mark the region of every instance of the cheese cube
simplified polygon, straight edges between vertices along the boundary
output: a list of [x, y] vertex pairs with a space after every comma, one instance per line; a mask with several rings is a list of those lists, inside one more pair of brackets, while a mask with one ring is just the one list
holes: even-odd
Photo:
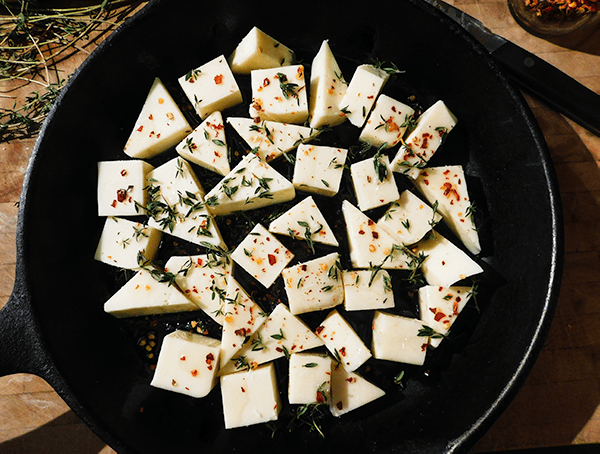
[[227, 375], [221, 377], [221, 387], [225, 429], [249, 426], [255, 424], [277, 420], [281, 407], [276, 375], [274, 366], [272, 363], [253, 370]]
[[338, 193], [342, 177], [348, 150], [334, 147], [303, 144], [298, 147], [292, 181], [296, 189], [329, 197], [332, 197]]
[[481, 250], [479, 238], [472, 216], [472, 207], [462, 166], [456, 165], [424, 168], [415, 180], [415, 185], [432, 205], [437, 203], [437, 210], [451, 229], [463, 243], [472, 254], [478, 254]]
[[391, 203], [384, 215], [377, 222], [377, 224], [395, 238], [399, 244], [410, 245], [415, 244], [425, 236], [442, 218], [440, 214], [409, 190], [405, 190], [401, 194], [399, 199]]
[[417, 119], [416, 127], [409, 133], [392, 162], [392, 167], [394, 171], [406, 174], [412, 178], [416, 178], [421, 170], [432, 157], [449, 133], [457, 123], [457, 119], [447, 107], [441, 99], [435, 103], [422, 114]]
[[289, 48], [279, 42], [256, 27], [253, 27], [250, 31], [239, 43], [229, 58], [229, 62], [232, 70], [235, 74], [250, 74], [251, 70], [271, 68], [290, 65], [294, 59], [294, 52]]
[[218, 368], [220, 341], [203, 335], [178, 330], [164, 337], [153, 378], [150, 384], [155, 387], [187, 395], [196, 398], [202, 398], [209, 394], [218, 381]]
[[358, 206], [362, 212], [379, 207], [398, 199], [399, 193], [393, 173], [392, 173], [387, 155], [381, 155], [377, 154], [373, 158], [369, 158], [352, 164], [350, 168], [353, 186], [357, 198]]
[[344, 298], [344, 292], [338, 253], [333, 253], [322, 257], [318, 258], [283, 269], [282, 274], [285, 285], [285, 289], [292, 314], [298, 314], [332, 308], [342, 303]]
[[366, 270], [349, 270], [342, 273], [344, 289], [344, 306], [347, 311], [384, 309], [394, 308], [395, 304], [391, 280], [388, 272], [384, 270], [378, 270], [377, 272]]
[[341, 367], [337, 368], [334, 367], [332, 374], [332, 383], [331, 387], [332, 397], [330, 406], [330, 410], [333, 416], [338, 417], [363, 406], [385, 395], [385, 391], [371, 383], [358, 374], [353, 372], [348, 371]]
[[389, 74], [385, 71], [372, 65], [366, 64], [357, 67], [344, 96], [340, 102], [339, 107], [345, 112], [348, 119], [352, 124], [358, 127], [362, 127], [383, 87], [389, 78]]
[[316, 334], [322, 339], [328, 349], [343, 368], [349, 371], [354, 371], [368, 360], [372, 356], [370, 351], [349, 323], [334, 309], [328, 315], [316, 330]]
[[215, 216], [227, 215], [237, 211], [244, 211], [256, 209], [266, 206], [285, 202], [295, 198], [295, 190], [293, 184], [259, 157], [253, 154], [248, 154], [242, 158], [238, 165], [207, 194], [205, 199], [208, 207]]
[[147, 185], [146, 174], [155, 167], [141, 160], [120, 160], [116, 161], [102, 161], [98, 163], [98, 179], [97, 190], [98, 216], [131, 216], [145, 214], [145, 207], [147, 200], [147, 193], [145, 189]]
[[302, 64], [268, 69], [253, 70], [251, 74], [252, 102], [250, 109], [250, 116], [259, 122], [265, 120], [287, 123], [303, 124], [308, 119], [308, 108], [304, 68]]
[[252, 230], [231, 254], [231, 258], [266, 288], [270, 287], [281, 273], [281, 272], [294, 256], [275, 236], [268, 232], [266, 228], [259, 223]]
[[180, 157], [176, 157], [156, 168], [148, 174], [148, 178], [152, 185], [148, 188], [150, 199], [148, 210], [150, 217], [148, 225], [195, 244], [206, 242], [219, 247], [225, 246], [222, 236], [212, 215], [208, 210], [203, 202], [204, 191], [190, 164]]
[[333, 232], [315, 202], [311, 195], [300, 202], [271, 222], [269, 226], [269, 231], [273, 233], [289, 236], [298, 239], [302, 239], [337, 247], [339, 244]]
[[132, 158], [149, 159], [163, 152], [179, 143], [192, 129], [188, 122], [160, 79], [156, 78], [152, 85], [133, 129], [124, 147], [124, 152]]
[[127, 269], [137, 269], [140, 265], [138, 258], [141, 254], [146, 260], [151, 261], [155, 258], [162, 236], [162, 232], [151, 227], [125, 219], [112, 217], [106, 219], [98, 245], [94, 256], [95, 260], [114, 266]]
[[188, 99], [201, 119], [204, 120], [207, 116], [216, 111], [223, 111], [236, 105], [242, 103], [242, 94], [234, 77], [225, 57], [221, 55], [180, 77], [178, 81]]
[[219, 174], [226, 175], [230, 170], [228, 151], [223, 120], [221, 112], [217, 111], [209, 115], [195, 130], [176, 146], [176, 150], [181, 157], [200, 166]]
[[257, 155], [262, 159], [268, 162], [294, 150], [300, 144], [318, 135], [318, 131], [308, 127], [271, 121], [264, 121], [259, 124], [255, 123], [253, 119], [249, 118], [235, 117], [230, 117], [227, 120], [234, 128], [251, 149], [252, 153]]
[[373, 320], [373, 331], [372, 344], [373, 356], [378, 359], [399, 362], [416, 365], [422, 365], [425, 359], [428, 342], [428, 337], [419, 336], [419, 332], [423, 327], [423, 323], [419, 320], [383, 312], [376, 310]]
[[207, 254], [190, 256], [171, 256], [165, 264], [165, 271], [175, 275], [175, 282], [185, 295], [216, 322], [223, 325], [223, 310], [228, 280], [232, 278], [233, 262], [222, 258], [216, 259], [211, 255]]
[[337, 62], [330, 48], [328, 41], [324, 40], [311, 65], [310, 84], [309, 107], [310, 126], [313, 128], [319, 128], [327, 126], [332, 128], [344, 122], [346, 118], [339, 105], [347, 89], [347, 85]]
[[377, 148], [383, 147], [387, 149], [397, 145], [402, 139], [410, 121], [414, 114], [414, 109], [382, 93], [378, 98], [373, 109], [364, 126], [359, 137], [360, 141], [368, 143]]
[[174, 313], [199, 310], [199, 308], [182, 293], [176, 286], [157, 280], [153, 274], [160, 273], [160, 269], [152, 272], [145, 268], [140, 270], [109, 299], [104, 305], [104, 311], [118, 318], [133, 317], [167, 313]]
[[330, 400], [330, 396], [332, 365], [332, 358], [326, 355], [313, 353], [296, 353], [290, 356], [289, 368], [288, 400], [290, 404], [313, 404], [328, 403]]

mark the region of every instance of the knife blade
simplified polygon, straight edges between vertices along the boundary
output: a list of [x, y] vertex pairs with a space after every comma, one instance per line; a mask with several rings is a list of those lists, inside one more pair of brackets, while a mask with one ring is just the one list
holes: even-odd
[[510, 77], [519, 85], [557, 111], [563, 114], [596, 135], [600, 136], [600, 96], [555, 67], [542, 59], [487, 29], [482, 22], [449, 4], [441, 0], [424, 0], [455, 21], [485, 47], [490, 54], [507, 72]]

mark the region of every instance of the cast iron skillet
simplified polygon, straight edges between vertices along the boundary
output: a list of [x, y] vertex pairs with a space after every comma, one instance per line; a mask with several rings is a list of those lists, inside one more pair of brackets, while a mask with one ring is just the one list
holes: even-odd
[[[30, 162], [21, 199], [17, 243], [18, 258], [14, 293], [0, 315], [0, 373], [30, 372], [44, 377], [77, 413], [103, 440], [120, 452], [160, 452], [200, 450], [208, 452], [320, 452], [346, 448], [354, 452], [460, 452], [470, 448], [514, 397], [538, 354], [548, 330], [557, 299], [562, 265], [562, 224], [560, 203], [552, 165], [542, 136], [523, 99], [474, 40], [427, 5], [412, 0], [309, 6], [226, 1], [196, 2], [158, 1], [153, 2], [112, 36], [79, 69], [62, 94], [43, 129]], [[458, 340], [441, 349], [436, 362], [407, 376], [402, 386], [368, 408], [326, 423], [324, 440], [316, 432], [279, 430], [273, 435], [266, 425], [224, 431], [218, 387], [207, 399], [195, 400], [149, 387], [151, 374], [118, 321], [101, 311], [110, 289], [113, 275], [92, 259], [103, 220], [95, 216], [96, 161], [125, 157], [121, 151], [152, 79], [157, 75], [173, 86], [176, 78], [221, 53], [228, 54], [254, 24], [284, 42], [309, 63], [324, 38], [342, 62], [392, 61], [408, 71], [397, 79], [425, 105], [443, 98], [461, 121], [448, 140], [444, 153], [463, 164], [485, 221], [483, 260], [489, 280], [479, 298], [479, 313], [472, 308]]]

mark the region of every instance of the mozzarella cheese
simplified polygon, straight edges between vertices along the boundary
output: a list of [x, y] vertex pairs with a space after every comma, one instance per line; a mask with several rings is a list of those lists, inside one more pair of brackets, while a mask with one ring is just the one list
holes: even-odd
[[377, 148], [383, 147], [390, 148], [398, 144], [402, 139], [410, 121], [414, 114], [414, 109], [382, 93], [377, 99], [375, 105], [364, 126], [359, 137], [360, 141], [368, 143]]
[[250, 31], [239, 43], [229, 58], [229, 62], [232, 70], [235, 74], [249, 74], [253, 70], [258, 69], [271, 68], [290, 65], [294, 59], [294, 52], [289, 48], [279, 42], [256, 27], [253, 27]]
[[353, 186], [357, 200], [358, 206], [362, 212], [385, 205], [399, 198], [399, 193], [393, 173], [392, 173], [387, 155], [377, 155], [375, 156], [355, 163], [351, 165], [350, 170]]
[[385, 391], [371, 383], [358, 374], [353, 372], [348, 371], [340, 367], [332, 370], [332, 397], [330, 406], [330, 410], [333, 416], [339, 417], [378, 399], [385, 395]]
[[420, 320], [378, 311], [376, 311], [373, 319], [372, 330], [373, 334], [372, 341], [373, 356], [378, 359], [398, 362], [416, 365], [422, 365], [425, 360], [426, 353], [429, 337], [419, 336], [419, 331], [423, 328], [423, 324]]
[[383, 70], [371, 65], [366, 64], [358, 66], [339, 105], [340, 109], [345, 112], [346, 116], [351, 123], [359, 128], [363, 126], [373, 106], [383, 87], [389, 78], [389, 74]]
[[303, 144], [299, 146], [297, 151], [292, 181], [296, 189], [329, 197], [332, 197], [337, 194], [339, 190], [348, 151], [347, 149], [325, 146]]
[[332, 370], [332, 359], [327, 355], [305, 352], [292, 354], [289, 361], [288, 403], [293, 404], [311, 404], [328, 403], [330, 399], [331, 378]]
[[391, 280], [389, 273], [385, 270], [379, 270], [375, 272], [367, 270], [347, 270], [342, 273], [344, 289], [344, 308], [348, 311], [366, 310], [387, 309], [393, 308], [395, 304]]
[[145, 207], [147, 200], [146, 186], [147, 186], [146, 174], [155, 167], [141, 160], [118, 160], [116, 161], [102, 161], [98, 163], [98, 175], [97, 192], [98, 216], [132, 216], [145, 214]]

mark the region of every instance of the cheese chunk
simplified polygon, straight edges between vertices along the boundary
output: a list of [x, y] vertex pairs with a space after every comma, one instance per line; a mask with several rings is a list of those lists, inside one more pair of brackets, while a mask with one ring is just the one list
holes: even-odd
[[229, 62], [232, 70], [235, 74], [250, 74], [251, 70], [262, 69], [291, 65], [294, 59], [294, 52], [289, 48], [279, 42], [256, 27], [253, 27], [250, 31], [239, 43], [229, 58]]
[[295, 190], [293, 185], [270, 165], [254, 154], [248, 154], [241, 159], [237, 166], [206, 195], [205, 199], [209, 209], [216, 216], [226, 215], [238, 211], [244, 211], [256, 209], [266, 206], [285, 202], [295, 198]]
[[141, 254], [146, 260], [153, 261], [156, 255], [162, 236], [162, 231], [126, 219], [113, 217], [108, 217], [105, 222], [95, 254], [94, 259], [120, 268], [131, 269], [137, 269], [140, 265], [138, 258]]
[[359, 137], [360, 141], [368, 143], [377, 148], [390, 148], [398, 144], [402, 139], [410, 121], [415, 113], [414, 109], [382, 93], [378, 98], [373, 109], [364, 126]]
[[416, 178], [422, 169], [432, 157], [449, 133], [457, 123], [457, 119], [447, 107], [441, 99], [435, 103], [419, 116], [415, 127], [404, 140], [404, 145], [401, 146], [392, 162], [392, 167], [395, 172], [399, 172], [407, 175], [412, 178]]
[[222, 236], [212, 215], [208, 210], [203, 202], [204, 191], [190, 164], [180, 157], [176, 157], [156, 168], [148, 174], [148, 178], [151, 183], [149, 190], [150, 201], [148, 205], [150, 217], [148, 224], [153, 227], [190, 242], [197, 244], [206, 242], [219, 247], [225, 246]]
[[334, 147], [303, 144], [298, 147], [292, 180], [296, 189], [329, 197], [332, 197], [338, 193], [342, 177], [348, 150]]
[[145, 214], [145, 207], [147, 200], [147, 194], [146, 189], [147, 185], [146, 174], [155, 167], [141, 160], [120, 160], [116, 161], [102, 161], [98, 163], [98, 177], [97, 192], [98, 216], [132, 216]]
[[311, 404], [328, 403], [330, 400], [330, 395], [332, 367], [332, 358], [326, 355], [306, 352], [307, 353], [296, 353], [291, 355], [289, 363], [289, 373], [288, 400], [290, 404]]
[[215, 111], [206, 118], [195, 130], [176, 146], [176, 150], [181, 157], [209, 170], [222, 175], [226, 175], [230, 170], [227, 145], [223, 120], [221, 112]]
[[386, 270], [379, 270], [375, 272], [367, 270], [347, 270], [342, 273], [344, 289], [344, 306], [347, 311], [384, 309], [394, 308], [395, 304], [391, 280], [389, 274]]
[[369, 64], [365, 64], [357, 67], [344, 96], [340, 102], [339, 107], [345, 112], [348, 119], [352, 124], [358, 127], [362, 127], [383, 87], [389, 78], [389, 74], [383, 70]]
[[455, 245], [438, 233], [434, 231], [434, 235], [422, 241], [417, 244], [417, 252], [427, 256], [422, 265], [422, 272], [428, 284], [445, 287], [449, 287], [458, 281], [483, 272], [483, 269], [464, 252]]
[[232, 279], [233, 262], [221, 258], [217, 259], [208, 254], [190, 256], [173, 256], [165, 263], [165, 271], [175, 274], [175, 282], [185, 295], [217, 323], [223, 325], [223, 310], [228, 280]]
[[457, 286], [447, 288], [438, 286], [424, 286], [419, 289], [418, 296], [419, 300], [420, 318], [425, 325], [433, 329], [440, 336], [430, 336], [429, 345], [433, 347], [437, 347], [448, 333], [452, 325], [473, 294], [473, 287]]
[[349, 323], [334, 308], [315, 331], [322, 340], [335, 359], [339, 361], [342, 367], [348, 371], [354, 371], [368, 360], [372, 356], [370, 351]]
[[293, 259], [294, 255], [273, 235], [261, 224], [257, 224], [252, 230], [231, 254], [231, 258], [266, 288], [269, 288], [275, 281], [287, 264]]
[[361, 211], [345, 199], [342, 203], [342, 211], [346, 225], [350, 258], [353, 268], [368, 269], [374, 267], [380, 267], [386, 269], [410, 269], [407, 262], [411, 259], [406, 253], [401, 245], [395, 239]]
[[292, 314], [298, 314], [332, 308], [342, 303], [344, 298], [344, 293], [338, 252], [318, 258], [283, 269], [282, 274], [285, 285], [285, 289]]
[[274, 366], [272, 363], [253, 370], [227, 375], [221, 377], [221, 387], [225, 429], [241, 427], [277, 420], [281, 407], [276, 375]]
[[218, 368], [220, 341], [203, 335], [178, 330], [164, 337], [153, 378], [150, 384], [155, 387], [199, 398], [205, 397], [214, 387], [218, 380]]
[[358, 206], [362, 212], [379, 207], [389, 203], [399, 198], [399, 193], [393, 173], [392, 173], [387, 155], [378, 155], [352, 164], [350, 168], [353, 186], [357, 198]]
[[387, 313], [376, 310], [373, 320], [372, 330], [373, 330], [372, 344], [373, 356], [378, 359], [399, 362], [416, 365], [422, 365], [425, 360], [426, 353], [429, 337], [419, 336], [419, 331], [423, 328], [423, 324], [420, 320]]
[[178, 81], [188, 99], [201, 119], [203, 120], [216, 110], [221, 112], [242, 102], [242, 95], [235, 78], [229, 66], [225, 57], [221, 55], [180, 77]]
[[401, 194], [399, 199], [391, 203], [384, 215], [377, 222], [377, 224], [395, 238], [399, 244], [410, 245], [416, 243], [420, 240], [431, 230], [433, 225], [437, 224], [442, 218], [440, 214], [409, 190], [405, 190]]
[[199, 310], [199, 308], [182, 293], [177, 287], [166, 282], [160, 282], [146, 269], [141, 269], [104, 304], [104, 311], [118, 318], [133, 317], [167, 313], [174, 313]]
[[251, 75], [252, 101], [250, 108], [250, 116], [258, 122], [268, 120], [286, 123], [302, 124], [308, 119], [308, 107], [304, 69], [303, 65], [288, 66], [268, 69], [252, 70]]
[[235, 117], [231, 117], [226, 120], [238, 133], [251, 149], [252, 153], [257, 155], [262, 159], [268, 162], [294, 150], [300, 144], [317, 136], [319, 131], [305, 126], [269, 121], [264, 121], [259, 124], [255, 123], [253, 119], [249, 118]]
[[385, 391], [369, 382], [357, 373], [347, 371], [343, 368], [334, 368], [332, 374], [332, 383], [331, 387], [332, 395], [330, 410], [333, 416], [338, 417], [378, 399], [385, 395]]
[[333, 232], [315, 202], [312, 196], [308, 196], [300, 202], [271, 222], [269, 226], [269, 231], [273, 233], [289, 236], [293, 238], [306, 240], [308, 238], [311, 242], [315, 242], [337, 247], [340, 245]]
[[192, 129], [188, 122], [160, 79], [155, 78], [136, 122], [124, 148], [124, 152], [132, 158], [149, 159], [163, 152], [179, 143]]
[[313, 128], [330, 127], [334, 127], [344, 122], [346, 118], [339, 105], [347, 89], [347, 85], [343, 77], [342, 72], [330, 48], [328, 41], [324, 40], [318, 52], [314, 58], [311, 66], [310, 83], [309, 108], [310, 126]]
[[437, 203], [437, 210], [451, 229], [463, 243], [472, 254], [478, 254], [481, 250], [479, 238], [473, 219], [471, 204], [463, 168], [459, 165], [424, 168], [415, 180], [415, 185], [432, 205]]

